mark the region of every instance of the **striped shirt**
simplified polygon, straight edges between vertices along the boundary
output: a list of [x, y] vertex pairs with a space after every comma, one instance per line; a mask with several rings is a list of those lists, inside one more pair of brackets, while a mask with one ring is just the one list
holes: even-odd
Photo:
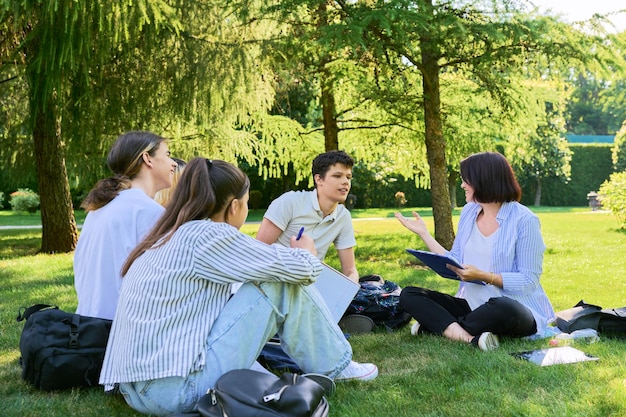
[[[501, 290], [501, 295], [516, 300], [531, 310], [537, 324], [537, 335], [543, 335], [549, 322], [554, 318], [554, 310], [547, 296], [540, 283], [540, 278], [542, 271], [543, 255], [546, 248], [541, 235], [540, 222], [536, 215], [526, 207], [517, 202], [505, 202], [501, 207], [496, 217], [499, 227], [493, 245], [491, 258], [492, 272], [501, 274], [503, 286]], [[449, 254], [463, 263], [467, 263], [464, 259], [464, 249], [469, 238], [473, 227], [481, 210], [481, 205], [474, 203], [469, 203], [464, 206], [459, 219], [458, 230], [452, 249]], [[475, 284], [467, 283], [461, 283], [456, 296], [463, 298], [466, 286]]]
[[173, 376], [184, 377], [205, 367], [206, 343], [213, 324], [228, 300], [231, 283], [254, 281], [279, 281], [297, 284], [308, 284], [315, 280], [321, 271], [321, 262], [307, 250], [265, 244], [245, 234], [226, 223], [202, 220], [188, 222], [179, 228], [168, 242], [159, 247], [148, 250], [135, 261], [125, 276], [99, 382], [104, 385], [123, 382], [143, 381]]

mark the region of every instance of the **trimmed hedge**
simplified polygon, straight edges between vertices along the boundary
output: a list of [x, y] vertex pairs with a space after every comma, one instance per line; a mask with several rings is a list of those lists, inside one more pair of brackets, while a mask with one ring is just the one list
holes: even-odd
[[[556, 179], [546, 179], [542, 185], [542, 194], [541, 205], [546, 206], [588, 206], [587, 194], [592, 191], [598, 191], [602, 183], [607, 180], [613, 171], [612, 158], [612, 144], [569, 144], [572, 151], [571, 170], [571, 179], [566, 185]], [[396, 203], [394, 196], [396, 192], [401, 191], [405, 193], [407, 207], [430, 207], [432, 203], [430, 190], [417, 188], [414, 180], [397, 175], [381, 181], [374, 172], [369, 171], [358, 163], [353, 169], [354, 177], [351, 193], [356, 196], [355, 208], [394, 207]], [[261, 208], [267, 208], [271, 201], [287, 190], [308, 189], [307, 184], [294, 185], [294, 174], [288, 174], [283, 178], [265, 180], [257, 175], [257, 168], [243, 164], [242, 168], [251, 179], [251, 191], [255, 192], [254, 204]], [[523, 189], [522, 203], [528, 205], [534, 204], [535, 186], [528, 186]], [[465, 204], [464, 195], [459, 182], [456, 187], [457, 207]], [[75, 207], [79, 205], [83, 195], [77, 195], [76, 190], [72, 190]], [[8, 193], [5, 193], [5, 206], [8, 206]], [[0, 179], [0, 191], [3, 184]], [[0, 210], [3, 203], [0, 199]]]
[[[543, 182], [541, 204], [545, 206], [588, 206], [587, 194], [592, 191], [598, 191], [602, 183], [609, 178], [613, 171], [612, 162], [612, 144], [569, 144], [572, 151], [571, 170], [571, 178], [567, 185], [556, 179], [548, 179]], [[522, 203], [529, 205], [534, 204], [535, 187], [526, 187], [523, 191]]]

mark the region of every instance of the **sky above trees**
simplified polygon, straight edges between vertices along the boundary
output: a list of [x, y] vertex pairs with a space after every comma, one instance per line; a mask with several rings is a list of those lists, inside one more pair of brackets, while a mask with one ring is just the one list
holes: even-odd
[[[626, 3], [620, 0], [597, 0], [593, 1], [583, 0], [533, 0], [533, 2], [540, 10], [545, 11], [549, 9], [555, 14], [563, 15], [563, 18], [567, 21], [572, 22], [589, 19], [596, 13], [601, 14], [605, 14], [617, 12], [622, 9], [626, 9]], [[610, 19], [618, 31], [626, 30], [626, 10], [620, 13], [616, 13], [611, 15]], [[615, 32], [615, 30], [610, 31]]]

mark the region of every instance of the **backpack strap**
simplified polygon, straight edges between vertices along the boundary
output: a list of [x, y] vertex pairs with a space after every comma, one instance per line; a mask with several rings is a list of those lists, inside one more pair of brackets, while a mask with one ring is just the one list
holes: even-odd
[[69, 335], [70, 339], [68, 344], [69, 348], [77, 349], [80, 347], [78, 338], [79, 338], [80, 315], [74, 314], [71, 321]]
[[20, 322], [21, 321], [26, 320], [33, 314], [41, 310], [48, 308], [58, 309], [58, 306], [56, 306], [45, 304], [36, 304], [28, 308], [24, 307], [20, 307], [18, 311], [18, 315], [16, 321]]
[[380, 282], [380, 283], [384, 282], [384, 280], [380, 275], [376, 274], [369, 274], [371, 275], [366, 275], [362, 277], [359, 278], [359, 283], [367, 282], [369, 281], [376, 282]]
[[574, 307], [580, 307], [597, 309], [598, 310], [602, 310], [602, 307], [595, 305], [587, 303], [585, 301], [581, 299]]

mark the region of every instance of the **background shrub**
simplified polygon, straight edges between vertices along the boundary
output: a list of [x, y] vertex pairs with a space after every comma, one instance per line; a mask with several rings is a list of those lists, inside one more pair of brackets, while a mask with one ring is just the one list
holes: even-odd
[[[612, 150], [612, 144], [568, 144], [572, 151], [571, 168], [571, 179], [566, 185], [558, 179], [547, 179], [542, 182], [542, 206], [588, 206], [587, 195], [590, 191], [597, 191], [602, 183], [607, 180], [613, 171], [611, 156]], [[523, 187], [522, 204], [533, 205], [535, 193], [534, 186]]]
[[[542, 181], [542, 194], [541, 205], [546, 206], [567, 206], [582, 207], [588, 205], [587, 194], [592, 191], [598, 191], [602, 183], [607, 180], [612, 173], [624, 171], [614, 169], [613, 157], [616, 153], [626, 160], [626, 130], [622, 129], [622, 134], [617, 135], [615, 144], [582, 144], [572, 143], [568, 144], [572, 152], [570, 181], [565, 184], [558, 178], [550, 178]], [[394, 194], [399, 191], [404, 193], [407, 207], [432, 207], [431, 189], [421, 188], [429, 182], [423, 178], [419, 181], [392, 172], [369, 167], [358, 163], [353, 167], [352, 196], [355, 209], [397, 207], [398, 202]], [[251, 182], [250, 206], [254, 209], [267, 208], [274, 199], [289, 190], [311, 190], [313, 185], [306, 181], [296, 184], [294, 171], [289, 167], [282, 178], [264, 178], [260, 176], [258, 167], [240, 161], [240, 166], [249, 177]], [[523, 187], [522, 203], [526, 205], [534, 205], [535, 184], [528, 184]], [[456, 208], [465, 204], [464, 193], [460, 186], [460, 178], [451, 186], [456, 195]], [[71, 188], [72, 200], [75, 208], [79, 207], [87, 191], [77, 188]], [[5, 192], [5, 198], [9, 198], [8, 192], [18, 187], [5, 182], [0, 174], [0, 190]], [[20, 187], [34, 189], [26, 177]], [[3, 202], [0, 198], [0, 210]]]
[[262, 192], [258, 190], [251, 190], [249, 193], [249, 204], [252, 209], [259, 209], [261, 206], [262, 196]]
[[619, 172], [626, 171], [626, 123], [624, 123], [621, 128], [617, 133], [614, 140], [614, 144], [612, 150], [612, 156], [613, 168], [615, 172]]
[[615, 173], [611, 175], [609, 180], [604, 182], [600, 187], [599, 196], [599, 200], [601, 201], [603, 208], [610, 210], [615, 217], [616, 217], [621, 228], [626, 228], [626, 171], [619, 173]]
[[10, 203], [13, 210], [16, 211], [21, 211], [33, 213], [36, 211], [39, 206], [40, 202], [39, 195], [29, 189], [25, 188], [26, 189], [19, 189], [15, 192], [11, 194], [11, 199]]

